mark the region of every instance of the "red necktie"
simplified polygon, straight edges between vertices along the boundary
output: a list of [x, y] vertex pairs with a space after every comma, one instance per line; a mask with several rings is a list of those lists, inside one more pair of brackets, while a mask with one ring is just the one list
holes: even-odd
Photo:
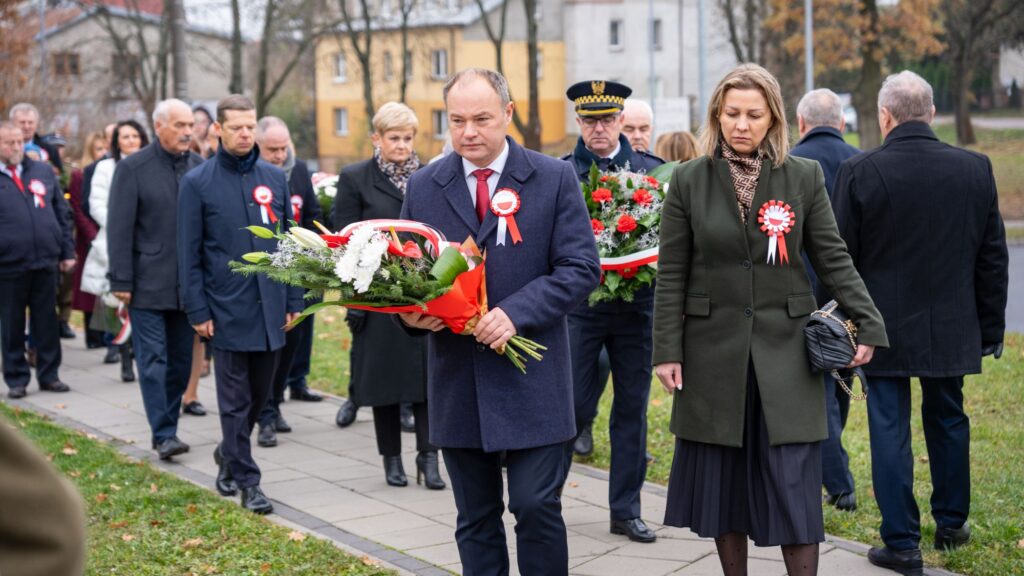
[[22, 191], [24, 194], [24, 187], [22, 182], [20, 178], [17, 173], [17, 166], [13, 165], [8, 165], [7, 167], [14, 182], [21, 192]]
[[471, 173], [477, 178], [476, 193], [476, 210], [479, 222], [482, 222], [485, 216], [490, 203], [490, 195], [487, 180], [494, 172], [492, 169], [477, 169]]

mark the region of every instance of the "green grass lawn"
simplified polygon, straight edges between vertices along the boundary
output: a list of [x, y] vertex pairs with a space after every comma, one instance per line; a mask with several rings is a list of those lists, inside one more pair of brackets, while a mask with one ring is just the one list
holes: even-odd
[[[934, 534], [934, 523], [929, 515], [930, 477], [918, 410], [913, 417], [913, 444], [915, 456], [915, 492], [922, 515], [923, 543], [926, 563], [973, 576], [1004, 576], [1024, 573], [1024, 466], [1024, 409], [1019, 386], [1024, 380], [1024, 336], [1012, 333], [1007, 339], [1005, 355], [999, 360], [986, 359], [984, 374], [967, 378], [965, 386], [966, 408], [972, 424], [972, 509], [970, 519], [973, 531], [971, 544], [950, 554], [941, 554], [927, 547]], [[826, 531], [837, 536], [879, 546], [878, 529], [880, 518], [871, 488], [870, 459], [865, 404], [853, 403], [844, 439], [857, 485], [858, 512], [841, 513], [829, 507], [825, 511]], [[348, 336], [340, 310], [318, 314], [312, 380], [316, 387], [344, 395], [347, 390]], [[656, 457], [648, 472], [648, 481], [667, 484], [675, 440], [668, 428], [672, 399], [653, 382], [649, 410], [648, 450]], [[606, 469], [609, 461], [608, 416], [613, 391], [609, 384], [601, 400], [599, 414], [594, 426], [595, 452], [584, 462]], [[914, 382], [914, 406], [920, 406], [920, 389]]]
[[299, 575], [320, 576], [330, 574], [360, 576], [392, 574], [375, 565], [375, 561], [346, 554], [328, 542], [286, 529], [245, 511], [234, 502], [222, 499], [209, 491], [156, 469], [147, 463], [130, 460], [105, 443], [56, 425], [33, 413], [13, 409], [0, 402], [0, 414], [21, 428], [78, 487], [87, 505], [88, 533], [86, 574], [93, 575], [264, 575]]

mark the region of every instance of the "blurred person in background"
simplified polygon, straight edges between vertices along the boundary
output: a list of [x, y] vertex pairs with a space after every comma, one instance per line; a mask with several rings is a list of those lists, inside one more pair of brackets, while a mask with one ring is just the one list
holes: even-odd
[[627, 98], [624, 103], [622, 133], [628, 140], [632, 148], [637, 151], [650, 152], [650, 147], [653, 130], [653, 111], [650, 105], [642, 100]]
[[[92, 166], [107, 154], [108, 147], [103, 130], [87, 133], [83, 143], [83, 153], [78, 163], [79, 167], [72, 172], [68, 193], [74, 225], [75, 252], [77, 261], [84, 262], [91, 244], [98, 230], [98, 225], [83, 208], [82, 201], [83, 185], [85, 176], [84, 167]], [[83, 313], [85, 330], [85, 342], [88, 349], [104, 347], [103, 332], [89, 328], [96, 301], [95, 295], [82, 291], [81, 284], [83, 266], [76, 266], [73, 275], [72, 308]]]
[[697, 141], [693, 134], [687, 131], [677, 131], [659, 135], [656, 141], [655, 148], [655, 154], [667, 162], [678, 161], [683, 163], [699, 156]]

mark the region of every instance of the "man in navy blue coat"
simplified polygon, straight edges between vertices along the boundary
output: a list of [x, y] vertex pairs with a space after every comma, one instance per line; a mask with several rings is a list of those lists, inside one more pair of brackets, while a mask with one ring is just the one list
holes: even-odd
[[[506, 135], [512, 112], [507, 82], [499, 73], [482, 69], [466, 69], [447, 82], [444, 93], [454, 153], [411, 176], [401, 217], [433, 225], [454, 242], [472, 236], [486, 253], [486, 280], [490, 310], [476, 326], [475, 337], [452, 334], [438, 319], [413, 313], [402, 315], [402, 321], [414, 328], [432, 331], [428, 338], [428, 398], [431, 443], [442, 448], [458, 510], [456, 537], [465, 575], [497, 575], [509, 573], [509, 560], [503, 523], [501, 452], [506, 454], [510, 511], [515, 515], [518, 565], [521, 575], [564, 575], [568, 573], [566, 529], [561, 514], [560, 489], [564, 475], [564, 446], [575, 434], [566, 315], [595, 288], [599, 278], [599, 264], [587, 213], [572, 166], [519, 146]], [[525, 375], [495, 351], [517, 333], [547, 346], [543, 361], [528, 363]], [[510, 228], [500, 226], [489, 199], [498, 191], [521, 200], [514, 217], [522, 242], [515, 242]]]
[[[798, 126], [801, 140], [791, 151], [792, 155], [819, 161], [824, 173], [826, 189], [831, 198], [833, 183], [840, 164], [848, 158], [860, 153], [858, 149], [846, 143], [842, 135], [845, 124], [841, 100], [833, 91], [824, 88], [811, 91], [804, 95], [798, 104], [797, 111]], [[826, 372], [823, 376], [826, 389], [827, 417], [829, 436], [822, 444], [822, 480], [828, 494], [827, 501], [840, 510], [853, 511], [857, 507], [854, 489], [854, 480], [849, 468], [847, 451], [842, 446], [841, 438], [849, 410], [850, 396], [837, 386], [830, 373]], [[819, 305], [823, 305], [832, 299], [817, 281], [812, 268], [809, 264], [806, 269], [814, 287]]]
[[58, 272], [70, 271], [75, 265], [71, 228], [65, 201], [49, 164], [25, 158], [21, 130], [15, 123], [4, 121], [0, 123], [0, 249], [0, 333], [4, 379], [9, 388], [9, 398], [24, 398], [31, 377], [29, 365], [25, 357], [25, 309], [30, 308], [31, 330], [37, 351], [36, 377], [41, 391], [66, 392], [70, 388], [60, 380], [58, 373], [61, 361], [61, 350], [55, 306]]
[[216, 486], [221, 495], [230, 495], [241, 489], [242, 506], [261, 515], [272, 511], [272, 505], [260, 488], [260, 471], [251, 454], [250, 436], [270, 392], [278, 357], [277, 351], [285, 345], [284, 323], [291, 321], [303, 308], [302, 290], [287, 287], [259, 275], [247, 277], [230, 271], [228, 262], [241, 260], [243, 254], [255, 251], [275, 251], [277, 240], [257, 238], [243, 228], [252, 225], [286, 229], [292, 214], [284, 171], [260, 159], [255, 140], [257, 121], [255, 106], [246, 96], [231, 95], [219, 102], [215, 127], [221, 138], [218, 154], [186, 175], [181, 181], [178, 208], [178, 263], [185, 310], [190, 324], [201, 337], [209, 339], [214, 351], [217, 392], [223, 440], [213, 454], [219, 468]]
[[[578, 435], [588, 435], [608, 378], [608, 371], [601, 368], [602, 349], [606, 349], [613, 373], [613, 396], [610, 432], [611, 452], [609, 493], [611, 533], [624, 535], [634, 541], [648, 543], [656, 540], [656, 534], [642, 521], [640, 495], [646, 475], [647, 408], [652, 372], [652, 330], [654, 291], [652, 286], [638, 291], [633, 302], [618, 301], [598, 303], [594, 307], [583, 301], [569, 316], [573, 366], [575, 412]], [[573, 153], [564, 157], [574, 167], [574, 171], [581, 182], [588, 180], [591, 166], [596, 164], [601, 171], [625, 169], [633, 171], [648, 171], [664, 163], [661, 159], [644, 151], [635, 151], [622, 131], [624, 102], [633, 91], [625, 85], [608, 81], [585, 81], [572, 85], [566, 95], [574, 104], [581, 134]], [[565, 449], [566, 475], [571, 465], [574, 443], [570, 443]]]

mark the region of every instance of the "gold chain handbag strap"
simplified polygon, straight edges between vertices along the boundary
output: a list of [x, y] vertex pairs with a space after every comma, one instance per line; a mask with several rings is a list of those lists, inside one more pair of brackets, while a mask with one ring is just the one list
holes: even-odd
[[[832, 370], [831, 373], [834, 379], [851, 399], [855, 401], [864, 401], [867, 397], [867, 391], [864, 385], [863, 379], [857, 371], [851, 372], [850, 380], [851, 385], [848, 385], [845, 380], [839, 375], [838, 370]], [[856, 337], [857, 333], [857, 327], [850, 319], [844, 320], [833, 316], [832, 312], [838, 308], [838, 302], [832, 302], [831, 305], [818, 311], [818, 313], [821, 317], [833, 322], [843, 328], [855, 353], [857, 349]], [[862, 394], [855, 394], [851, 387], [854, 381], [859, 378], [861, 379]]]
[[854, 393], [850, 385], [847, 385], [846, 381], [839, 375], [838, 370], [832, 370], [831, 374], [834, 379], [851, 399], [855, 401], [864, 401], [867, 397], [867, 391], [859, 372], [855, 371], [851, 371], [850, 381], [852, 386], [855, 379], [861, 379], [861, 386], [864, 393], [858, 394]]

